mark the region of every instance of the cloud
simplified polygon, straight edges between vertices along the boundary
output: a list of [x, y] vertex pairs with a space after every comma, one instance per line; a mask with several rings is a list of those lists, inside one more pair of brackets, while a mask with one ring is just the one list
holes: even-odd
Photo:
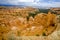
[[60, 2], [49, 2], [51, 3], [45, 2], [40, 2], [36, 3], [37, 2], [31, 4], [33, 5], [30, 6], [36, 6], [47, 7], [60, 7]]
[[18, 0], [16, 1], [23, 2], [34, 2], [34, 0]]
[[60, 1], [58, 0], [0, 0], [0, 4], [6, 4], [10, 5], [8, 4], [15, 5], [22, 5], [33, 6], [37, 6], [50, 7], [60, 7]]
[[50, 6], [55, 7], [60, 7], [60, 2], [51, 2]]

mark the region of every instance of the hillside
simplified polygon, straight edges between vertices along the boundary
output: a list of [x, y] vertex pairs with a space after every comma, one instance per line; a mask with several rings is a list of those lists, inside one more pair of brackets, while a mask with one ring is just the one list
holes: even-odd
[[[12, 40], [12, 36], [14, 40], [15, 38], [13, 37], [27, 36], [48, 36], [52, 34], [54, 32], [55, 32], [56, 29], [60, 19], [58, 15], [54, 13], [55, 9], [41, 9], [29, 7], [19, 8], [21, 7], [0, 7], [0, 33], [1, 37], [0, 35], [0, 40], [9, 40], [9, 38]], [[52, 14], [52, 10], [54, 10], [53, 12]], [[56, 8], [56, 10], [57, 10], [57, 9]]]

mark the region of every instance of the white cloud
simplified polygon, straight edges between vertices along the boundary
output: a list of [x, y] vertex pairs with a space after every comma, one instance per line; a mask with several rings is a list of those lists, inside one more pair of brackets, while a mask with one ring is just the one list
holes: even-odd
[[60, 7], [60, 2], [52, 2], [50, 5], [50, 6], [55, 7]]
[[16, 1], [23, 2], [34, 2], [34, 0], [18, 0]]
[[[37, 6], [50, 7], [60, 7], [60, 2], [55, 2], [51, 0], [49, 0], [50, 2], [49, 3], [42, 0], [0, 0], [0, 4], [5, 4], [18, 5], [22, 5], [23, 4], [29, 6]], [[42, 1], [43, 1], [43, 2], [42, 3]]]
[[[14, 5], [19, 5], [20, 2], [24, 2], [27, 3], [28, 1], [29, 3], [31, 2], [34, 3], [34, 0], [5, 0], [5, 1], [1, 0], [0, 4], [14, 4]], [[24, 4], [24, 3], [23, 4]]]

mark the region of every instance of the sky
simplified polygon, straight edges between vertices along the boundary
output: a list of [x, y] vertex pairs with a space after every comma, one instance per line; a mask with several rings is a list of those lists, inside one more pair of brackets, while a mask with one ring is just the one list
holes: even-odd
[[11, 5], [22, 5], [31, 6], [35, 6], [48, 7], [60, 7], [60, 0], [0, 0], [0, 6], [1, 4], [4, 5], [2, 4]]

